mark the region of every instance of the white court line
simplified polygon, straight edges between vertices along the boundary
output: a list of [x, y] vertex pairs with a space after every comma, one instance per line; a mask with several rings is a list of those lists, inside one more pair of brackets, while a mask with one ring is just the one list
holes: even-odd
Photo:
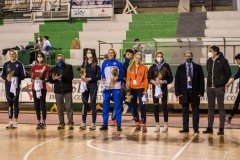
[[196, 134], [183, 146], [171, 160], [176, 160], [180, 155], [187, 147], [193, 140], [198, 134]]
[[226, 160], [227, 158], [228, 151], [225, 151], [224, 157], [223, 160]]
[[118, 152], [106, 150], [92, 146], [91, 143], [93, 140], [89, 140], [87, 143], [87, 146], [93, 149], [105, 152], [111, 153], [124, 155], [133, 156], [142, 156], [151, 157], [166, 158], [170, 156], [157, 156], [151, 155], [137, 154], [131, 154], [122, 152]]
[[32, 152], [39, 147], [45, 144], [53, 141], [59, 139], [73, 135], [74, 134], [69, 134], [71, 135], [68, 135], [56, 138], [52, 139], [49, 140], [39, 144], [39, 145], [36, 146], [29, 150], [24, 156], [23, 160], [28, 160], [29, 157]]

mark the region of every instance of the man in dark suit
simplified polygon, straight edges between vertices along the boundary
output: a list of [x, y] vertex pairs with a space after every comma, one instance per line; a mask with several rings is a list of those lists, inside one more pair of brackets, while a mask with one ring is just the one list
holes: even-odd
[[175, 92], [177, 100], [182, 106], [183, 125], [183, 129], [178, 132], [183, 133], [188, 133], [189, 131], [189, 104], [191, 104], [193, 116], [193, 125], [194, 133], [199, 133], [199, 111], [200, 97], [204, 95], [204, 76], [203, 71], [201, 66], [197, 64], [192, 61], [193, 55], [191, 51], [186, 51], [184, 54], [185, 63], [182, 64], [178, 66], [175, 77]]

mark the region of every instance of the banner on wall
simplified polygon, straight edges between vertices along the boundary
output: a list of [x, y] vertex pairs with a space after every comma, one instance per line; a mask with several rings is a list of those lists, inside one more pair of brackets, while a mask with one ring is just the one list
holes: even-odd
[[71, 13], [71, 17], [112, 17], [113, 15], [113, 1], [111, 0], [72, 0]]
[[5, 0], [3, 4], [3, 9], [2, 7], [3, 12], [8, 12], [13, 11], [15, 12], [20, 11], [24, 12], [22, 11], [60, 11], [61, 9], [61, 0]]
[[[26, 79], [22, 81], [21, 86], [21, 90], [19, 98], [20, 103], [21, 102], [33, 102], [32, 87], [31, 79]], [[237, 97], [237, 95], [239, 91], [238, 84], [240, 82], [234, 82], [232, 86], [230, 87], [228, 92], [225, 94], [225, 98], [224, 103], [227, 104], [233, 104]], [[81, 96], [82, 95], [80, 91], [80, 80], [78, 79], [74, 79], [72, 85], [73, 89], [72, 94], [73, 92], [73, 103], [82, 103]], [[46, 102], [55, 102], [55, 95], [53, 91], [53, 84], [47, 83], [47, 91]], [[176, 98], [174, 92], [174, 83], [168, 85], [168, 103], [177, 103]], [[5, 89], [4, 80], [0, 79], [0, 101], [5, 102], [6, 102]], [[101, 103], [103, 102], [102, 91], [101, 93], [100, 88], [99, 86], [97, 97], [97, 103]], [[148, 92], [150, 102], [148, 103], [153, 103], [152, 100], [152, 89], [150, 86]], [[205, 96], [201, 98], [201, 104], [207, 104], [207, 97], [205, 92]], [[206, 79], [205, 77], [205, 81], [206, 83]]]
[[4, 0], [2, 11], [4, 12], [17, 11], [30, 11], [30, 0]]

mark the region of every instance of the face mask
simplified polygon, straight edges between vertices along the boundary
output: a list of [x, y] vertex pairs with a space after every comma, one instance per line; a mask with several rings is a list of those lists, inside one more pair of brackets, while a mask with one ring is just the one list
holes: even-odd
[[59, 60], [57, 63], [58, 66], [60, 67], [64, 64], [63, 60]]
[[36, 39], [39, 41], [42, 39], [38, 38]]
[[157, 62], [160, 62], [158, 63], [162, 62], [163, 58], [156, 58]]
[[92, 54], [87, 54], [87, 58], [92, 58]]
[[192, 58], [187, 58], [186, 61], [187, 63], [191, 63], [192, 62]]
[[211, 58], [213, 57], [213, 53], [212, 52], [208, 52], [208, 57]]
[[38, 59], [37, 57], [38, 62], [42, 62], [43, 60], [42, 56], [41, 58], [40, 56]]

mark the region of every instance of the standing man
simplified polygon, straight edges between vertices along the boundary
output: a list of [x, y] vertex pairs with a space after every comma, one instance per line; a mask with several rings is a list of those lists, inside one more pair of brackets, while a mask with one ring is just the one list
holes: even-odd
[[73, 124], [74, 124], [73, 119], [72, 97], [72, 89], [73, 71], [72, 65], [64, 63], [64, 57], [62, 54], [58, 54], [57, 57], [57, 65], [51, 69], [50, 83], [54, 84], [54, 91], [57, 105], [58, 111], [58, 115], [60, 123], [59, 122], [58, 130], [65, 129], [64, 112], [64, 105], [65, 107], [67, 112], [67, 116], [68, 120], [69, 130], [73, 130], [74, 129]]
[[[5, 81], [5, 86], [6, 96], [8, 104], [9, 109], [8, 107], [9, 122], [6, 128], [17, 128], [18, 126], [17, 122], [19, 113], [19, 97], [21, 81], [25, 79], [26, 75], [25, 69], [22, 63], [17, 60], [17, 56], [15, 51], [14, 50], [10, 50], [9, 53], [10, 57], [10, 61], [6, 62], [3, 66], [2, 74], [1, 76]], [[14, 107], [14, 121], [12, 120], [13, 118], [13, 105]]]
[[201, 66], [197, 64], [192, 61], [193, 57], [193, 55], [191, 51], [186, 51], [184, 54], [185, 63], [182, 64], [178, 66], [175, 77], [175, 92], [177, 100], [182, 106], [183, 125], [183, 129], [178, 132], [183, 133], [188, 133], [189, 131], [189, 104], [191, 104], [193, 116], [193, 125], [194, 133], [199, 133], [199, 109], [200, 99], [204, 94], [204, 76], [203, 71]]
[[207, 64], [208, 77], [207, 78], [207, 86], [208, 106], [208, 125], [207, 129], [202, 133], [205, 134], [212, 134], [213, 132], [213, 126], [215, 110], [215, 100], [217, 99], [218, 108], [219, 112], [219, 118], [220, 122], [219, 129], [217, 133], [217, 135], [224, 135], [225, 112], [224, 105], [225, 86], [229, 80], [231, 76], [231, 70], [228, 62], [220, 51], [218, 46], [212, 45], [209, 49]]
[[124, 76], [124, 72], [123, 68], [122, 63], [115, 59], [116, 57], [116, 53], [114, 49], [109, 49], [108, 52], [108, 60], [105, 60], [102, 65], [102, 77], [103, 85], [105, 86], [105, 90], [103, 92], [103, 109], [102, 113], [103, 119], [103, 124], [100, 130], [108, 130], [108, 126], [109, 108], [111, 96], [113, 98], [114, 106], [114, 111], [116, 118], [117, 127], [117, 131], [122, 131], [121, 126], [121, 120], [122, 116], [121, 109], [121, 82]]

